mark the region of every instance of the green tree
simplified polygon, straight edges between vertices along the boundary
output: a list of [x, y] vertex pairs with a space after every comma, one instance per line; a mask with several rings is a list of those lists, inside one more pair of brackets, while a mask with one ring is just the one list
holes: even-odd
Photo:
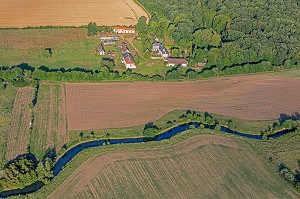
[[98, 28], [96, 23], [94, 22], [90, 22], [87, 26], [87, 31], [88, 29], [87, 35], [90, 36], [96, 36], [98, 32]]
[[141, 16], [138, 20], [138, 22], [136, 26], [136, 30], [139, 32], [142, 32], [146, 30], [147, 26], [147, 18], [145, 16]]

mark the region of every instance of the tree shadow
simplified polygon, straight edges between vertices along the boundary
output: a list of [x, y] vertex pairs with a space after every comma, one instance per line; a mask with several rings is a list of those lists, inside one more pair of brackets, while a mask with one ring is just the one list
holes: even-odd
[[284, 114], [286, 113], [281, 113], [278, 119], [280, 124], [281, 124], [285, 121], [289, 119], [293, 120], [294, 121], [300, 120], [300, 113], [298, 112], [293, 113], [295, 114], [290, 115]]
[[55, 160], [57, 156], [57, 153], [55, 148], [51, 148], [49, 147], [45, 152], [44, 156], [43, 156], [42, 160], [46, 160], [44, 159], [48, 158], [52, 160]]

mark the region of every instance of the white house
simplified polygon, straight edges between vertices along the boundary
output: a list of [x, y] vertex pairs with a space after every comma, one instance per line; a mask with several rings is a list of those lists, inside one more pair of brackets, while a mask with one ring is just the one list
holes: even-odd
[[135, 28], [124, 27], [122, 26], [118, 26], [114, 28], [113, 31], [114, 33], [121, 34], [134, 34], [136, 32]]
[[123, 56], [123, 60], [122, 60], [125, 65], [125, 67], [131, 69], [135, 69], [136, 67], [136, 65], [132, 56], [130, 53], [125, 53]]
[[154, 52], [158, 52], [161, 57], [166, 61], [167, 61], [168, 57], [169, 59], [170, 54], [166, 48], [160, 43], [158, 42], [154, 42], [156, 43], [153, 43], [152, 47], [152, 51]]

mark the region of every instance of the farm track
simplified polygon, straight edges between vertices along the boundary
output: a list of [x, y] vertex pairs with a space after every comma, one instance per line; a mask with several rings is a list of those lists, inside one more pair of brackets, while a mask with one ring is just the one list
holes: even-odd
[[139, 149], [112, 152], [96, 155], [88, 160], [83, 164], [73, 173], [55, 190], [47, 198], [121, 198], [192, 198], [196, 196], [202, 198], [218, 197], [223, 198], [294, 198], [299, 197], [299, 193], [291, 188], [282, 189], [278, 176], [274, 176], [266, 169], [268, 169], [264, 162], [255, 154], [249, 146], [240, 142], [220, 136], [203, 134], [193, 137], [171, 146]]
[[27, 87], [23, 88], [20, 88], [17, 92], [13, 108], [13, 121], [11, 122], [11, 126], [8, 135], [7, 147], [6, 158], [7, 160], [11, 160], [15, 158], [19, 155], [23, 154], [27, 152], [28, 140], [30, 131], [31, 113], [32, 111], [30, 110], [29, 105], [33, 98], [34, 93], [34, 89], [31, 87]]
[[282, 77], [277, 77], [257, 75], [245, 76], [213, 79], [190, 82], [156, 82], [112, 83], [67, 83], [66, 87], [68, 126], [68, 130], [85, 130], [128, 127], [140, 125], [159, 119], [164, 115], [174, 110], [185, 110], [189, 109], [203, 111], [207, 111], [212, 113], [234, 117], [247, 120], [269, 120], [278, 118], [281, 113], [292, 114], [300, 111], [300, 104], [297, 99], [300, 99], [300, 80]]

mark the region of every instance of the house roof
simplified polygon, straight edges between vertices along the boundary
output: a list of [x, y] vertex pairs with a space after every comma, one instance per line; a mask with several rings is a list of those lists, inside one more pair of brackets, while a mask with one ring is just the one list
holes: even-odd
[[124, 56], [125, 63], [128, 64], [135, 64], [135, 63], [132, 57], [130, 55], [125, 57]]
[[162, 51], [161, 49], [162, 54], [169, 54], [169, 53], [167, 49], [163, 47]]
[[156, 42], [151, 45], [154, 47], [161, 47], [163, 45], [161, 43], [157, 42]]
[[183, 58], [169, 58], [168, 61], [169, 64], [179, 64], [183, 65], [184, 64], [188, 64], [188, 62]]
[[121, 49], [123, 53], [123, 54], [127, 52], [129, 52], [129, 51], [126, 44], [124, 43], [121, 44]]
[[101, 42], [98, 46], [98, 52], [106, 51], [105, 50], [103, 46]]

